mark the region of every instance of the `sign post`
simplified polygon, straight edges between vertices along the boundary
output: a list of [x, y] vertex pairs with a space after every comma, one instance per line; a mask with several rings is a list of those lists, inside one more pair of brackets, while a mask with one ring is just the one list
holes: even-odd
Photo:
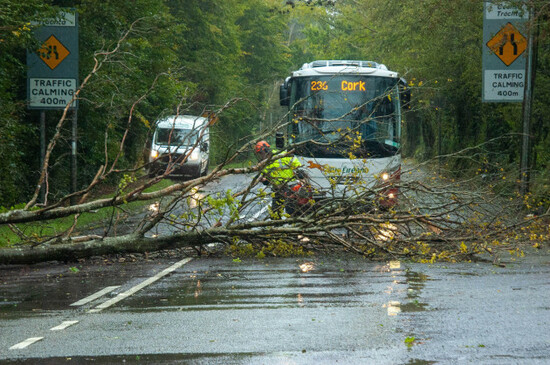
[[520, 161], [520, 191], [522, 195], [527, 193], [529, 182], [530, 126], [532, 91], [532, 66], [533, 42], [531, 32], [527, 30], [527, 22], [529, 18], [529, 12], [525, 5], [520, 9], [506, 2], [494, 3], [488, 0], [484, 5], [483, 40], [484, 44], [482, 61], [483, 65], [483, 102], [523, 102], [523, 110], [522, 145]]
[[[73, 121], [73, 130], [71, 155], [71, 174], [72, 178], [71, 189], [73, 193], [76, 189], [76, 128], [78, 101], [73, 99], [78, 87], [78, 71], [79, 55], [78, 32], [78, 12], [62, 11], [56, 19], [44, 19], [35, 31], [34, 36], [42, 44], [36, 52], [27, 52], [27, 93], [28, 109], [40, 109], [41, 161], [41, 168], [44, 164], [46, 143], [45, 122], [45, 110], [64, 110], [68, 104], [74, 114]], [[41, 183], [41, 200], [45, 203], [45, 183]]]

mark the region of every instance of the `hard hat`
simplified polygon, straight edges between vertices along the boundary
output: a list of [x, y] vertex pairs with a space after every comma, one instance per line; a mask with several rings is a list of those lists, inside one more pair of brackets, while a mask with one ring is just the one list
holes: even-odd
[[256, 153], [263, 152], [268, 152], [270, 147], [270, 145], [265, 141], [260, 141], [256, 143], [255, 147], [255, 151]]

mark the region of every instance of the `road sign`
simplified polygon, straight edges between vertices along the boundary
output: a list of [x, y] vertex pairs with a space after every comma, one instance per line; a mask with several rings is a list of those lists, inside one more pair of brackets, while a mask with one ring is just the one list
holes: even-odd
[[506, 2], [493, 3], [485, 1], [483, 29], [483, 50], [482, 54], [483, 72], [483, 102], [523, 102], [524, 89], [526, 80], [525, 69], [526, 65], [525, 50], [527, 49], [526, 24], [529, 14], [525, 7], [520, 9]]
[[[40, 48], [34, 52], [27, 52], [27, 96], [29, 109], [64, 109], [71, 100], [78, 86], [78, 13], [61, 12], [57, 18], [44, 20], [39, 26], [34, 33], [35, 38], [42, 42]], [[71, 108], [77, 108], [78, 104], [76, 101], [71, 104]]]
[[43, 44], [41, 48], [38, 51], [39, 56], [48, 66], [53, 71], [70, 53], [64, 45], [52, 34]]
[[510, 66], [517, 58], [523, 54], [527, 47], [527, 39], [514, 27], [512, 23], [508, 22], [494, 37], [489, 40], [486, 44], [506, 66]]

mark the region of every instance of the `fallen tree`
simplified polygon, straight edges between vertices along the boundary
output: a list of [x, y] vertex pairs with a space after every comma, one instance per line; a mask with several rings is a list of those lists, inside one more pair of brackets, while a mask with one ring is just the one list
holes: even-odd
[[[242, 219], [241, 215], [269, 196], [269, 191], [259, 188], [253, 174], [263, 165], [259, 164], [250, 168], [234, 169], [216, 168], [207, 176], [173, 185], [154, 193], [143, 193], [142, 187], [151, 182], [147, 180], [126, 194], [108, 200], [102, 199], [78, 205], [48, 209], [2, 213], [3, 222], [14, 225], [21, 221], [37, 221], [65, 215], [78, 214], [100, 206], [123, 206], [133, 200], [166, 199], [157, 205], [157, 209], [140, 216], [128, 233], [117, 235], [114, 230], [103, 234], [76, 235], [66, 231], [53, 237], [44, 237], [42, 242], [0, 249], [0, 264], [25, 264], [53, 260], [70, 261], [91, 256], [121, 253], [150, 252], [158, 250], [185, 247], [199, 248], [215, 243], [238, 252], [238, 247], [250, 245], [254, 254], [275, 254], [275, 246], [305, 247], [309, 250], [337, 247], [374, 258], [407, 257], [424, 262], [472, 260], [482, 254], [491, 256], [496, 263], [501, 252], [508, 252], [520, 256], [526, 244], [538, 247], [548, 241], [548, 227], [542, 223], [549, 215], [525, 215], [524, 200], [516, 198], [504, 200], [502, 196], [492, 193], [491, 183], [480, 189], [480, 182], [487, 178], [480, 176], [463, 182], [436, 176], [424, 167], [409, 165], [399, 186], [402, 203], [390, 210], [377, 209], [361, 212], [359, 208], [372, 203], [375, 190], [353, 200], [331, 202], [296, 217], [287, 216], [283, 219], [270, 219], [268, 215], [254, 220]], [[219, 190], [197, 198], [196, 191], [212, 181], [231, 178], [237, 175], [249, 183], [239, 191]], [[167, 224], [172, 229], [167, 233], [157, 236], [148, 234], [160, 224]], [[122, 220], [117, 224], [130, 226], [127, 220]]]
[[[182, 247], [200, 248], [214, 242], [233, 252], [244, 252], [239, 248], [248, 247], [253, 255], [279, 255], [283, 246], [288, 254], [293, 248], [304, 247], [308, 250], [330, 247], [338, 247], [373, 258], [406, 257], [423, 262], [468, 260], [480, 255], [489, 255], [497, 263], [500, 252], [506, 251], [520, 256], [525, 245], [540, 246], [548, 241], [547, 211], [529, 215], [536, 210], [530, 197], [516, 195], [512, 176], [517, 176], [513, 169], [488, 164], [486, 146], [492, 141], [421, 164], [404, 163], [400, 179], [392, 182], [391, 188], [398, 192], [399, 204], [385, 207], [381, 200], [388, 187], [383, 184], [360, 183], [367, 179], [355, 172], [347, 187], [351, 193], [346, 198], [315, 200], [311, 199], [300, 214], [274, 218], [269, 209], [262, 209], [270, 204], [272, 191], [260, 185], [260, 172], [266, 166], [291, 154], [300, 144], [287, 144], [285, 152], [242, 168], [225, 167], [243, 155], [250, 155], [254, 142], [285, 130], [290, 122], [285, 118], [258, 134], [252, 135], [208, 174], [195, 179], [176, 182], [169, 186], [153, 192], [147, 190], [162, 180], [170, 177], [178, 165], [186, 162], [194, 149], [199, 149], [204, 130], [197, 130], [197, 139], [187, 154], [171, 158], [159, 175], [151, 177], [144, 176], [145, 160], [131, 169], [118, 168], [128, 135], [132, 132], [135, 109], [148, 93], [135, 101], [128, 112], [128, 119], [114, 158], [106, 159], [86, 188], [59, 198], [38, 203], [40, 188], [48, 185], [49, 158], [59, 141], [67, 119], [68, 104], [56, 127], [56, 132], [48, 145], [35, 192], [23, 208], [0, 212], [0, 226], [7, 226], [18, 235], [20, 240], [0, 250], [0, 264], [24, 264], [55, 260], [73, 260], [90, 256], [120, 253], [143, 252]], [[74, 224], [68, 229], [50, 234], [26, 234], [21, 225], [32, 223], [47, 223], [63, 217], [74, 217]], [[104, 222], [104, 229], [84, 231], [75, 228], [81, 215], [104, 208], [112, 208], [111, 218]], [[73, 99], [79, 98], [87, 83], [119, 49], [126, 36], [111, 51], [97, 52], [93, 69], [83, 82]], [[236, 97], [209, 114], [211, 124], [242, 100]], [[114, 180], [119, 182], [113, 197], [94, 197], [93, 192]], [[132, 202], [147, 202], [155, 206], [151, 210], [129, 213], [124, 210]], [[312, 162], [306, 169], [318, 169], [337, 184], [334, 168]], [[446, 167], [457, 159], [468, 160], [469, 171], [458, 172]], [[335, 143], [354, 143], [353, 131], [343, 131]], [[233, 190], [224, 187], [224, 182], [234, 178], [240, 179]], [[183, 103], [180, 99], [175, 108], [176, 115], [180, 115]], [[218, 183], [218, 189], [211, 189], [213, 183]], [[160, 73], [151, 86], [155, 88]], [[153, 233], [161, 227], [161, 234]], [[115, 218], [121, 212], [123, 219]]]

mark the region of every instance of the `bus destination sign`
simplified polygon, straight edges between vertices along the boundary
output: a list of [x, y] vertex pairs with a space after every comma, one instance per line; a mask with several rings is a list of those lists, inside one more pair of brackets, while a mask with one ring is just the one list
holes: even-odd
[[[340, 84], [339, 90], [344, 91], [366, 91], [365, 81], [352, 81], [342, 80]], [[329, 90], [329, 85], [328, 81], [311, 81], [310, 88], [311, 91], [325, 91]]]

